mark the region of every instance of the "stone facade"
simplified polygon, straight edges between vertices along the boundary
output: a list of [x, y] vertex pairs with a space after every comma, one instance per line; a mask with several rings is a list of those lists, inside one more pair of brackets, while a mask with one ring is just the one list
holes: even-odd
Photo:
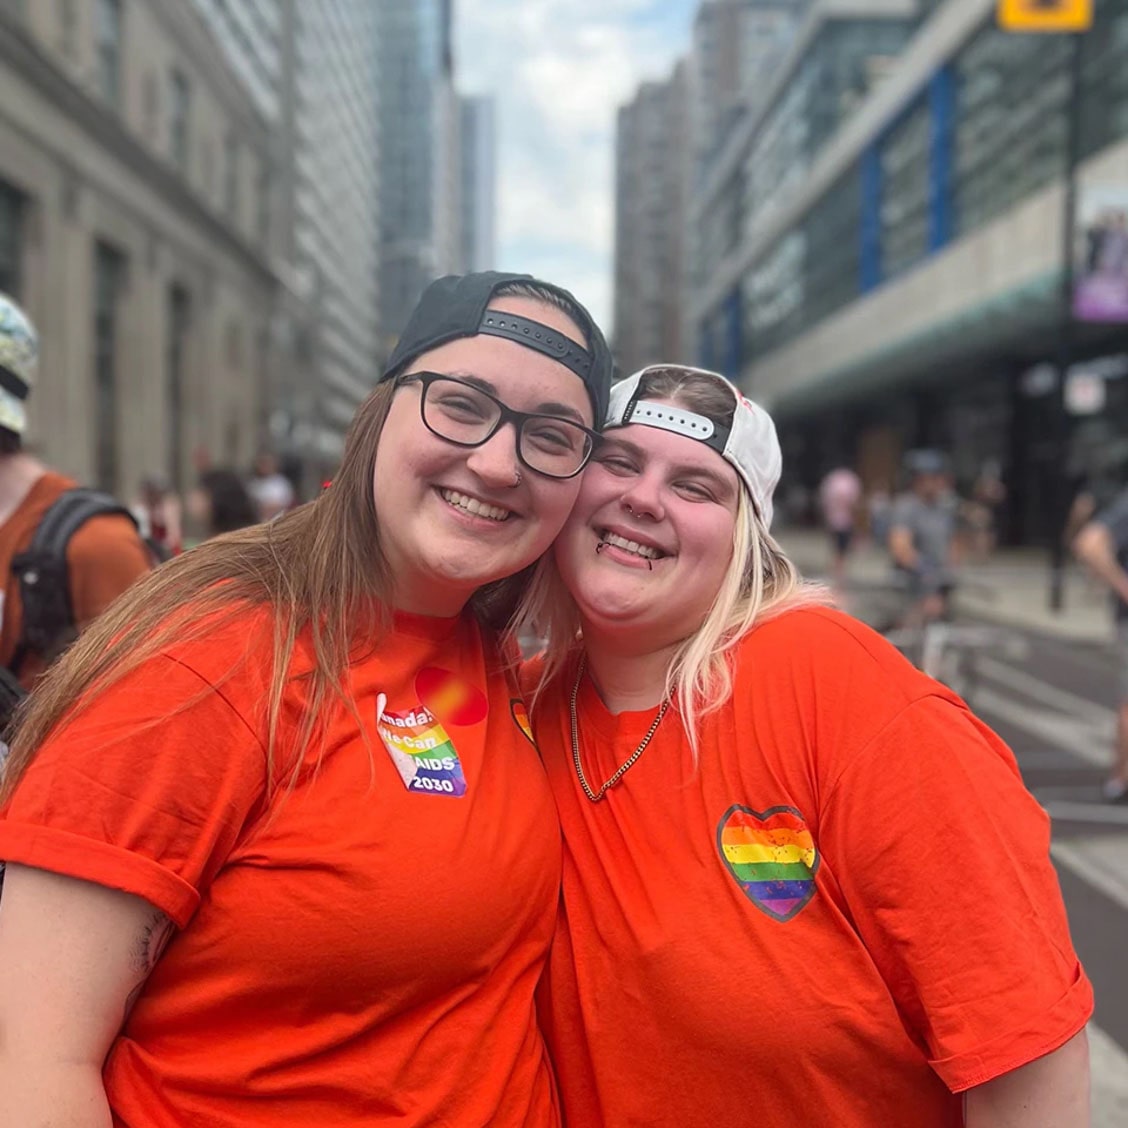
[[144, 474], [163, 473], [183, 488], [193, 482], [195, 457], [243, 467], [263, 438], [267, 405], [264, 395], [277, 281], [271, 269], [270, 136], [247, 92], [227, 68], [205, 24], [182, 0], [132, 0], [26, 4], [0, 0], [0, 181], [18, 194], [15, 294], [35, 321], [41, 336], [41, 372], [30, 403], [29, 443], [48, 461], [82, 480], [128, 496]]

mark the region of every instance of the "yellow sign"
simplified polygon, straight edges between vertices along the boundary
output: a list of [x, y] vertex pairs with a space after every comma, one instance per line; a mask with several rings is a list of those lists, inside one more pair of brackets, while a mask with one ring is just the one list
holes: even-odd
[[997, 0], [997, 22], [1001, 28], [1008, 31], [1029, 32], [1079, 32], [1091, 29], [1093, 17], [1093, 0]]

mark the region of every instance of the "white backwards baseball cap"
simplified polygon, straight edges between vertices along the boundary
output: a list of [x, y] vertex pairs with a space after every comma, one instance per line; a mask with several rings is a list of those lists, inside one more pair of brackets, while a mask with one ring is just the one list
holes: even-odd
[[[745, 484], [765, 528], [770, 528], [773, 514], [772, 495], [781, 474], [782, 455], [774, 423], [766, 411], [748, 399], [725, 377], [717, 373], [684, 365], [659, 364], [646, 367], [612, 386], [605, 430], [632, 425], [652, 426], [703, 442], [733, 465]], [[736, 404], [731, 428], [718, 424], [704, 416], [680, 407], [641, 398], [643, 377], [661, 372], [704, 376], [722, 384], [732, 392]]]

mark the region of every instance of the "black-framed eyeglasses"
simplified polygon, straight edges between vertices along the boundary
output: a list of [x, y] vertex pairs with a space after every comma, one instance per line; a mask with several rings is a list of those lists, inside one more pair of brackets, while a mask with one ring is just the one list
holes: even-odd
[[534, 472], [555, 479], [570, 479], [582, 471], [594, 450], [599, 435], [582, 424], [561, 416], [516, 411], [474, 384], [460, 378], [432, 372], [417, 372], [398, 378], [397, 384], [421, 384], [420, 408], [423, 424], [436, 436], [457, 446], [474, 447], [483, 445], [507, 423], [512, 423], [516, 433], [516, 450], [520, 462]]

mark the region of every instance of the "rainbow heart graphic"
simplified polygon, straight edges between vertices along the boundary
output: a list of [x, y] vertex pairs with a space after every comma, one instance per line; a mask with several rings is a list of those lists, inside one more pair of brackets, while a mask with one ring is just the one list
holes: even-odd
[[819, 854], [801, 813], [795, 807], [775, 806], [761, 812], [740, 804], [733, 804], [720, 820], [717, 831], [718, 850], [726, 867], [755, 906], [774, 919], [784, 922], [796, 916], [812, 898], [816, 890], [815, 876], [820, 862]]
[[536, 746], [531, 724], [527, 709], [523, 700], [515, 698], [510, 701], [512, 718], [519, 729], [534, 747]]

